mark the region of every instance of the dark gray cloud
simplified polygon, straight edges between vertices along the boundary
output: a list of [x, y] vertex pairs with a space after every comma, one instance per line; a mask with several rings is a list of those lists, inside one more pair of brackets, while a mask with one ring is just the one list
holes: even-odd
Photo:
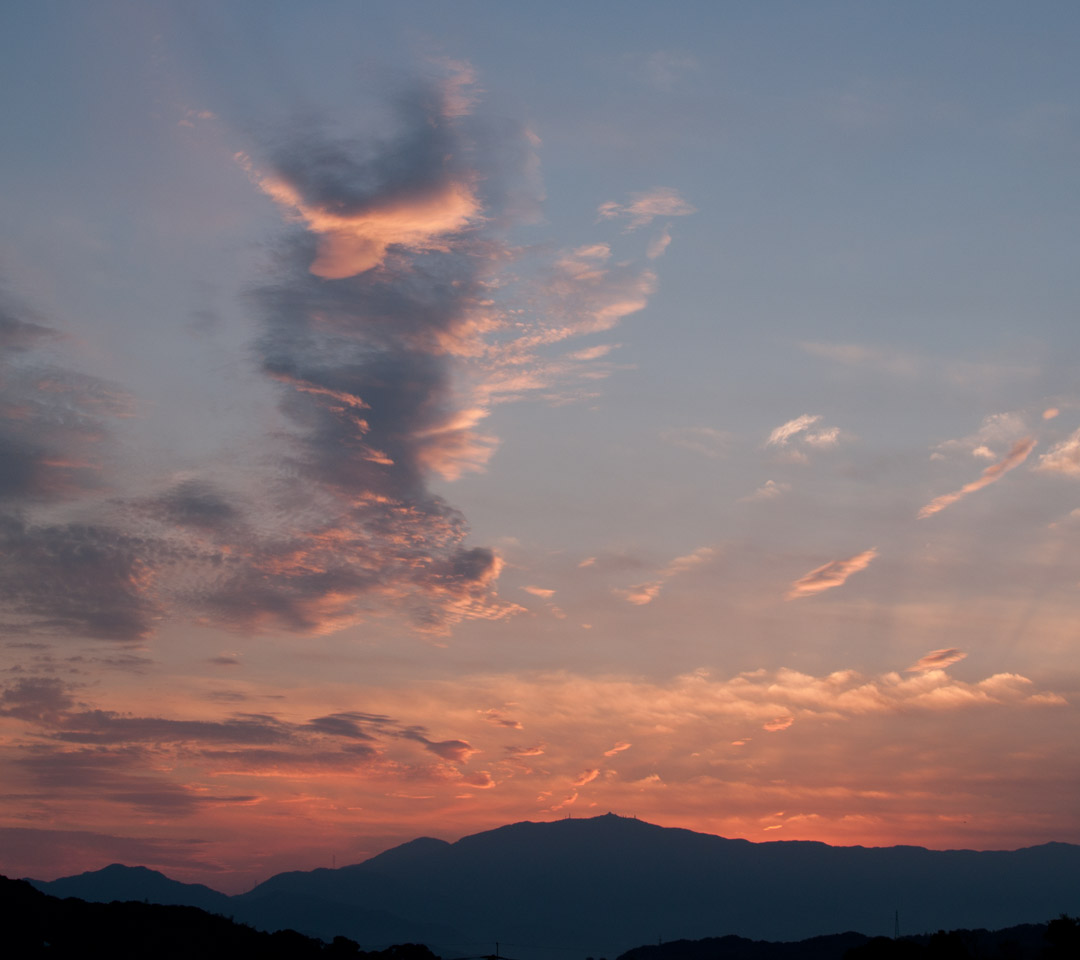
[[39, 323], [30, 310], [5, 294], [0, 293], [0, 358], [10, 354], [27, 350], [59, 337], [58, 333], [43, 323]]
[[242, 512], [211, 484], [200, 480], [186, 480], [176, 485], [164, 494], [149, 501], [147, 505], [164, 521], [178, 526], [194, 528], [198, 530], [216, 532], [230, 529], [241, 521]]
[[70, 523], [33, 525], [20, 517], [0, 514], [0, 596], [8, 613], [28, 626], [101, 639], [132, 641], [148, 636], [159, 613], [159, 606], [150, 594], [148, 558], [155, 554], [155, 545], [146, 539], [126, 535], [108, 527]]
[[101, 710], [66, 713], [53, 736], [64, 742], [90, 744], [176, 743], [195, 742], [223, 742], [241, 744], [269, 744], [289, 741], [294, 736], [289, 727], [274, 718], [263, 715], [239, 715], [223, 721], [197, 721], [125, 716]]
[[0, 714], [24, 720], [53, 725], [60, 722], [63, 714], [74, 706], [74, 700], [71, 696], [68, 687], [64, 682], [54, 678], [33, 677], [18, 680], [6, 687], [0, 694]]

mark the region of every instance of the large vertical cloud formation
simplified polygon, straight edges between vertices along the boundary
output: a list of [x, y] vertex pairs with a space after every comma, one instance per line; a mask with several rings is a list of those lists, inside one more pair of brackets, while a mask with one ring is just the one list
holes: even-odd
[[425, 87], [399, 100], [397, 136], [376, 145], [338, 141], [312, 129], [270, 152], [269, 172], [241, 157], [255, 182], [281, 207], [287, 218], [303, 226], [283, 244], [275, 280], [253, 293], [263, 327], [256, 349], [263, 372], [278, 383], [282, 410], [295, 426], [287, 465], [295, 495], [314, 502], [317, 522], [293, 531], [286, 541], [250, 543], [229, 566], [232, 572], [208, 597], [211, 606], [228, 619], [248, 624], [269, 620], [298, 631], [332, 629], [356, 617], [360, 598], [379, 592], [407, 605], [419, 622], [437, 629], [462, 617], [501, 617], [515, 608], [492, 599], [500, 562], [491, 549], [464, 547], [464, 519], [426, 487], [432, 473], [450, 479], [485, 465], [494, 443], [475, 429], [486, 411], [461, 400], [454, 381], [453, 357], [480, 351], [477, 338], [487, 326], [482, 285], [489, 261], [472, 227], [481, 220], [475, 173], [463, 166], [465, 147], [457, 131], [461, 102], [446, 95], [447, 87]]
[[[524, 129], [487, 124], [470, 115], [472, 74], [466, 65], [446, 63], [442, 80], [416, 84], [395, 100], [390, 130], [351, 140], [310, 119], [276, 142], [236, 155], [254, 185], [274, 202], [287, 224], [277, 243], [268, 280], [248, 293], [258, 327], [252, 350], [259, 371], [272, 382], [289, 428], [263, 436], [257, 460], [226, 476], [215, 470], [158, 471], [166, 478], [157, 490], [127, 490], [120, 467], [104, 472], [94, 451], [109, 434], [103, 425], [120, 400], [106, 385], [67, 372], [41, 375], [17, 360], [57, 335], [33, 317], [4, 312], [0, 319], [5, 391], [0, 399], [0, 535], [6, 545], [0, 564], [0, 613], [22, 628], [125, 641], [148, 637], [156, 619], [177, 615], [246, 632], [277, 629], [306, 634], [331, 632], [389, 607], [424, 629], [443, 633], [462, 618], [503, 618], [521, 608], [495, 595], [501, 560], [490, 548], [468, 545], [465, 518], [433, 491], [431, 484], [485, 468], [497, 442], [480, 428], [494, 405], [607, 374], [609, 343], [562, 354], [565, 339], [607, 332], [624, 316], [644, 307], [655, 280], [651, 270], [612, 257], [602, 242], [534, 264], [506, 236], [527, 209], [538, 141]], [[78, 502], [80, 523], [57, 522], [54, 505]], [[529, 309], [515, 308], [516, 289]]]

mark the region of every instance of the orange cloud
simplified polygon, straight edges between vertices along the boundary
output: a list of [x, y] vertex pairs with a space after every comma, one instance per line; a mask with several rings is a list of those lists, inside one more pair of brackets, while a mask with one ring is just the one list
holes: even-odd
[[258, 173], [247, 155], [237, 154], [237, 160], [263, 192], [319, 238], [316, 258], [310, 266], [311, 273], [325, 279], [344, 279], [376, 268], [385, 261], [389, 246], [395, 245], [414, 252], [446, 250], [445, 238], [464, 229], [481, 217], [481, 208], [471, 183], [466, 178], [449, 178], [420, 187], [410, 192], [399, 192], [376, 198], [350, 212], [305, 200], [300, 190], [282, 175]]
[[945, 509], [973, 492], [980, 490], [999, 480], [1004, 474], [1018, 466], [1026, 459], [1036, 445], [1036, 440], [1031, 437], [1024, 437], [1016, 442], [1006, 456], [1000, 461], [985, 469], [979, 479], [965, 485], [956, 491], [939, 496], [921, 508], [917, 515], [921, 519], [931, 516]]
[[591, 782], [597, 778], [600, 772], [598, 768], [593, 768], [584, 771], [574, 780], [572, 785], [575, 787], [581, 787]]
[[530, 594], [539, 598], [547, 600], [552, 598], [556, 592], [554, 589], [544, 588], [537, 586], [527, 585], [520, 588]]
[[658, 573], [655, 580], [638, 584], [626, 589], [616, 589], [615, 593], [634, 605], [640, 606], [649, 604], [659, 595], [664, 585], [672, 578], [712, 559], [715, 552], [712, 548], [702, 547], [691, 554], [676, 558]]
[[940, 670], [965, 658], [968, 654], [955, 648], [948, 648], [932, 651], [920, 658], [917, 662], [907, 669], [907, 672], [924, 672], [932, 670]]
[[809, 596], [843, 585], [851, 575], [865, 569], [879, 554], [876, 548], [871, 548], [845, 560], [833, 561], [811, 571], [793, 583], [786, 596], [788, 600]]

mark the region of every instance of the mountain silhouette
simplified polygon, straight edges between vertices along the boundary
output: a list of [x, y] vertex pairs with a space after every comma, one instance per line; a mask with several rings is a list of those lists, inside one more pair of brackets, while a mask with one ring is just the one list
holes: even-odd
[[[405, 940], [425, 943], [442, 956], [489, 954], [499, 941], [502, 954], [524, 960], [577, 960], [585, 956], [611, 957], [643, 943], [733, 935], [760, 940], [791, 941], [851, 930], [872, 936], [891, 933], [896, 910], [906, 933], [955, 928], [998, 928], [1044, 920], [1080, 908], [1080, 846], [1055, 843], [1013, 851], [935, 851], [909, 846], [883, 848], [841, 847], [806, 841], [749, 842], [659, 826], [610, 814], [594, 818], [518, 823], [466, 837], [453, 843], [423, 837], [349, 867], [280, 873], [241, 896], [230, 897], [225, 912], [260, 929], [292, 928], [326, 940], [342, 933], [370, 949]], [[82, 880], [86, 899], [116, 899], [117, 867], [35, 886], [48, 893], [70, 880]], [[102, 881], [96, 895], [88, 892], [93, 876]], [[174, 895], [191, 885], [177, 884], [168, 890]]]

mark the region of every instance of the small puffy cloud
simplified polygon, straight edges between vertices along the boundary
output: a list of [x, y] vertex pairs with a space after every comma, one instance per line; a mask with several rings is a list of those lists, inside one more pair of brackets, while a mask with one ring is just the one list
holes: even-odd
[[784, 446], [794, 437], [806, 431], [812, 426], [821, 421], [821, 415], [803, 414], [776, 427], [770, 434], [766, 442], [765, 446]]
[[604, 752], [604, 757], [612, 757], [630, 748], [632, 744], [626, 741], [618, 741], [612, 748]]
[[840, 441], [841, 433], [839, 427], [825, 427], [814, 429], [822, 420], [822, 415], [804, 414], [784, 423], [772, 430], [765, 442], [765, 448], [775, 448], [782, 451], [787, 459], [806, 463], [807, 455], [798, 447], [805, 446], [820, 450], [835, 447]]
[[555, 595], [556, 591], [553, 589], [531, 585], [521, 586], [522, 590], [532, 595], [542, 599], [549, 600]]
[[1056, 418], [1061, 412], [1059, 408], [1051, 407], [1044, 410], [1041, 417], [1045, 420], [1050, 420]]
[[626, 229], [632, 231], [648, 224], [658, 217], [686, 216], [697, 212], [696, 208], [683, 199], [676, 189], [668, 187], [656, 187], [651, 190], [631, 194], [631, 201], [625, 204], [609, 201], [601, 205], [598, 209], [599, 219], [627, 218], [628, 222]]
[[935, 670], [941, 670], [967, 657], [966, 653], [955, 648], [946, 648], [932, 651], [920, 658], [917, 662], [907, 669], [907, 672], [916, 672], [920, 673]]
[[967, 496], [996, 482], [1006, 473], [1018, 466], [1026, 459], [1036, 445], [1035, 438], [1025, 437], [1017, 441], [1006, 456], [998, 462], [986, 468], [978, 479], [967, 484], [953, 492], [939, 496], [921, 508], [917, 515], [921, 519], [931, 516], [943, 510]]
[[758, 502], [776, 499], [791, 489], [790, 484], [768, 480], [764, 484], [756, 489], [753, 493], [741, 498], [741, 502]]
[[878, 555], [877, 548], [871, 548], [845, 560], [833, 561], [811, 571], [793, 583], [786, 596], [788, 600], [810, 596], [843, 585], [850, 576], [865, 569]]
[[1035, 469], [1041, 472], [1057, 473], [1071, 477], [1080, 477], [1080, 429], [1066, 439], [1056, 444], [1046, 453], [1041, 455]]
[[777, 732], [785, 730], [792, 726], [794, 722], [794, 717], [789, 715], [780, 717], [773, 718], [762, 725], [763, 729], [769, 732]]

